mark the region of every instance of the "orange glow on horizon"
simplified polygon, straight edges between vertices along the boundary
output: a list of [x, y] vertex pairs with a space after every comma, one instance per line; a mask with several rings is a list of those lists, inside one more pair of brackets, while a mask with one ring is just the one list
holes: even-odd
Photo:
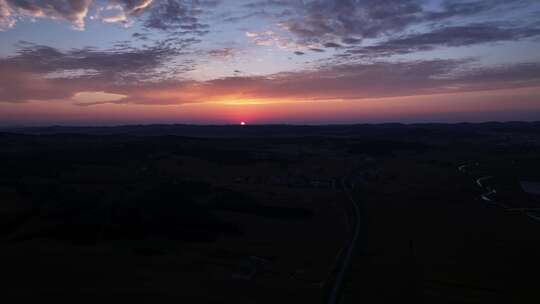
[[160, 105], [124, 104], [107, 103], [89, 106], [76, 105], [72, 99], [18, 103], [0, 103], [0, 121], [4, 124], [17, 124], [28, 122], [35, 124], [123, 124], [156, 123], [217, 124], [234, 124], [238, 125], [242, 122], [253, 124], [289, 123], [293, 124], [342, 123], [356, 123], [390, 121], [410, 121], [419, 120], [423, 121], [468, 120], [482, 121], [494, 119], [513, 119], [513, 115], [520, 115], [530, 113], [530, 117], [539, 111], [538, 101], [540, 97], [540, 88], [523, 88], [519, 89], [446, 94], [352, 100], [330, 101], [323, 102], [317, 101], [309, 102], [287, 101], [258, 104], [231, 104], [203, 102], [197, 103]]

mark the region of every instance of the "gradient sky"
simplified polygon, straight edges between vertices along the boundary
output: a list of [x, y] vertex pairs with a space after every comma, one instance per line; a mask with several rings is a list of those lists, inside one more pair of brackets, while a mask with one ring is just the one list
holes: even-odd
[[98, 125], [143, 123], [184, 123], [215, 124], [247, 122], [309, 124], [387, 122], [431, 122], [540, 120], [540, 1], [536, 0], [15, 0], [0, 0], [0, 125], [47, 125], [51, 124]]

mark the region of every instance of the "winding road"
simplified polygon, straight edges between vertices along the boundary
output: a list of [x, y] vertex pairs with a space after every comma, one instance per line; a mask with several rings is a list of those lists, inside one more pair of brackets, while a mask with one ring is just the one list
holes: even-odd
[[328, 304], [335, 304], [339, 303], [340, 298], [345, 282], [345, 278], [351, 267], [354, 254], [358, 246], [361, 233], [361, 211], [359, 206], [352, 196], [352, 195], [343, 178], [341, 181], [341, 185], [353, 207], [352, 221], [353, 227], [353, 234], [351, 239], [348, 243], [345, 253], [340, 260], [336, 269], [335, 276], [328, 298]]

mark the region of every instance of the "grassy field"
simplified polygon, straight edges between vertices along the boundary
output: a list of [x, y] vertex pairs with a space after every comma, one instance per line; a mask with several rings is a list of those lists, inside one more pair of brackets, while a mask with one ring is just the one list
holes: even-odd
[[[250, 128], [196, 129], [175, 128], [141, 129], [29, 129], [0, 134], [0, 157], [5, 160], [0, 177], [0, 257], [6, 297], [97, 300], [102, 298], [135, 299], [174, 299], [197, 303], [274, 303], [278, 302], [323, 303], [342, 252], [351, 236], [351, 203], [340, 184], [342, 180], [353, 186], [353, 197], [362, 207], [362, 236], [343, 293], [343, 303], [386, 303], [408, 301], [431, 303], [538, 303], [535, 275], [540, 271], [540, 223], [510, 208], [536, 207], [538, 200], [525, 194], [518, 185], [521, 180], [540, 180], [540, 144], [538, 124], [487, 124], [479, 125], [402, 125], [303, 127], [270, 126]], [[481, 195], [491, 188], [497, 188], [496, 205], [481, 199]], [[476, 179], [493, 175], [483, 188], [476, 185]], [[466, 171], [457, 169], [466, 163]]]

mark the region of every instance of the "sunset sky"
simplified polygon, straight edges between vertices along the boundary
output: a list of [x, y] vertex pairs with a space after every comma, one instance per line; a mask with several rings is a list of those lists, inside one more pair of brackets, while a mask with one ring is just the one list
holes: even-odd
[[399, 122], [434, 122], [540, 120], [540, 1], [535, 0], [91, 0], [0, 0], [0, 125], [102, 125], [152, 123], [234, 124], [244, 120], [251, 124], [274, 123], [309, 124]]

